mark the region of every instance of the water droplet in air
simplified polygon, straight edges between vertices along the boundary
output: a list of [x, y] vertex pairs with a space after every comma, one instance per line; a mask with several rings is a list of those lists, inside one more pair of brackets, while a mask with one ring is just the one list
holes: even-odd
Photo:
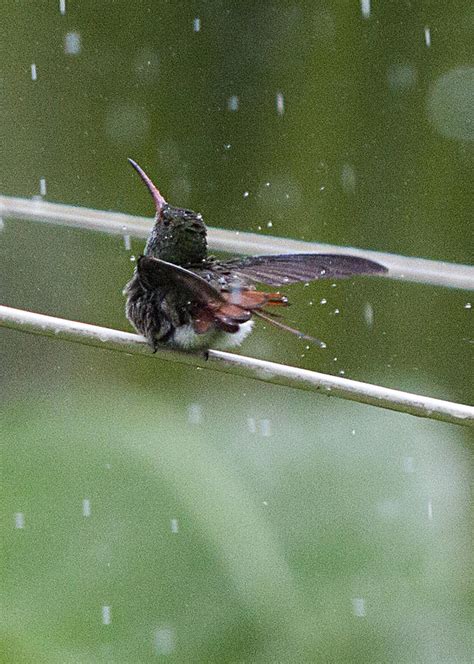
[[88, 499], [83, 499], [82, 504], [82, 513], [84, 517], [90, 517], [91, 515], [91, 509], [90, 500]]
[[23, 529], [25, 526], [25, 522], [24, 513], [22, 512], [17, 512], [19, 513], [15, 513], [15, 528], [18, 529]]
[[80, 33], [76, 32], [69, 32], [65, 34], [64, 43], [64, 52], [69, 55], [78, 55], [81, 51], [81, 37]]
[[366, 19], [370, 17], [371, 9], [371, 4], [370, 0], [360, 0], [361, 10], [362, 16], [365, 20]]
[[282, 93], [277, 93], [276, 98], [276, 106], [277, 112], [279, 115], [283, 115], [285, 111], [285, 108], [284, 97]]
[[271, 435], [271, 421], [268, 419], [263, 419], [259, 421], [260, 428], [260, 432], [263, 437], [270, 437]]
[[353, 612], [355, 616], [360, 617], [365, 617], [366, 615], [365, 600], [362, 598], [353, 598], [352, 600]]
[[232, 95], [228, 100], [227, 104], [228, 110], [234, 112], [238, 110], [239, 108], [239, 97], [236, 95]]
[[431, 35], [430, 28], [426, 26], [424, 29], [425, 43], [428, 48], [431, 46]]
[[105, 625], [110, 625], [111, 623], [111, 607], [109, 606], [102, 606], [102, 623]]
[[364, 318], [366, 323], [368, 327], [372, 328], [374, 321], [374, 312], [373, 307], [370, 303], [366, 303], [364, 307]]
[[172, 654], [175, 650], [175, 632], [173, 628], [167, 627], [161, 627], [155, 631], [154, 640], [155, 651], [158, 655], [162, 655], [167, 656]]

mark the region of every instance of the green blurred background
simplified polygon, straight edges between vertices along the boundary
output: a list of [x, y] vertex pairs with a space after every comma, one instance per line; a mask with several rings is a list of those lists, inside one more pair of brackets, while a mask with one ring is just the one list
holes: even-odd
[[[4, 663], [55, 662], [470, 662], [470, 440], [465, 429], [206, 371], [5, 331], [2, 335], [4, 387], [2, 637]], [[73, 1], [16, 2], [8, 0], [0, 6], [2, 155], [0, 193], [152, 216], [149, 196], [125, 160], [132, 156], [150, 173], [170, 202], [198, 209], [212, 226], [468, 263], [473, 124], [470, 116], [474, 71], [469, 65], [473, 3], [302, 1], [287, 2]], [[472, 293], [384, 280], [362, 280], [291, 286], [288, 322], [328, 342], [324, 352], [261, 324], [241, 349], [245, 354], [462, 402], [471, 401], [469, 343]], [[5, 218], [1, 233], [3, 302], [11, 306], [128, 330], [121, 290], [144, 243], [90, 232]]]

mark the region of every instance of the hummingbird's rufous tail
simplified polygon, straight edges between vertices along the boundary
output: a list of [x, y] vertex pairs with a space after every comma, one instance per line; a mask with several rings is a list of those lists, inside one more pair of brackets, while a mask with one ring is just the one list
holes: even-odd
[[226, 332], [234, 333], [238, 331], [239, 325], [249, 320], [253, 313], [257, 314], [264, 306], [288, 306], [288, 299], [279, 293], [267, 293], [259, 291], [242, 289], [229, 292], [221, 292], [221, 301], [210, 302], [199, 311], [194, 321], [194, 329], [197, 334], [203, 334], [214, 326]]

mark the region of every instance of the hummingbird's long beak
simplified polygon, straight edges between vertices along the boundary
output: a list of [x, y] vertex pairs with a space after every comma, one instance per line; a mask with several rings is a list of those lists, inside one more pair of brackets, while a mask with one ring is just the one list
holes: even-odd
[[139, 165], [135, 161], [130, 158], [128, 160], [133, 167], [137, 172], [143, 181], [146, 185], [152, 196], [155, 203], [156, 211], [158, 215], [166, 204], [166, 202], [156, 186], [154, 184], [149, 177]]

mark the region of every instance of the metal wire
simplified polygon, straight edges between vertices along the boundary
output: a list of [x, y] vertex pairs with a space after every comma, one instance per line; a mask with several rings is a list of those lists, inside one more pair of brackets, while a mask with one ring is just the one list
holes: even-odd
[[147, 355], [151, 359], [161, 359], [244, 376], [261, 381], [303, 389], [422, 417], [468, 426], [474, 426], [474, 407], [404, 392], [384, 387], [338, 377], [221, 351], [209, 350], [207, 361], [202, 354], [194, 354], [170, 350], [163, 348], [152, 354], [144, 338], [135, 334], [54, 317], [4, 306], [0, 306], [0, 324], [11, 329], [39, 335], [51, 336], [55, 338], [122, 352]]
[[[474, 267], [466, 265], [430, 260], [350, 247], [300, 241], [289, 239], [213, 228], [209, 228], [209, 244], [211, 249], [240, 254], [311, 252], [349, 254], [359, 256], [380, 262], [389, 269], [386, 278], [468, 290], [474, 289]], [[151, 228], [152, 220], [116, 212], [108, 212], [37, 200], [0, 196], [0, 216], [76, 227], [108, 233], [146, 238]]]

